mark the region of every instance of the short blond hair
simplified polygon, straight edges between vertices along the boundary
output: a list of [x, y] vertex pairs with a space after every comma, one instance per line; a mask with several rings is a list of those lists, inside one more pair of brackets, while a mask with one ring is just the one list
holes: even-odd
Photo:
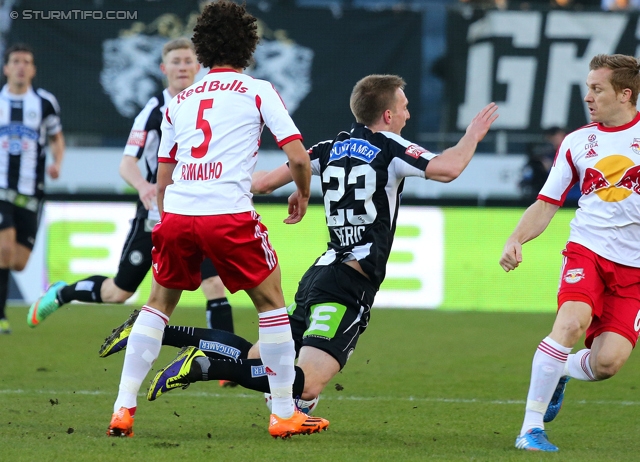
[[402, 78], [396, 75], [369, 75], [357, 82], [353, 89], [350, 99], [350, 108], [358, 123], [370, 125], [374, 124], [379, 117], [383, 114], [385, 110], [390, 109], [395, 103], [397, 89], [404, 89], [406, 83]]
[[593, 57], [590, 63], [590, 70], [596, 70], [602, 68], [606, 68], [612, 71], [610, 82], [615, 92], [619, 93], [627, 88], [631, 90], [632, 94], [629, 102], [634, 106], [636, 106], [637, 101], [640, 90], [640, 63], [637, 58], [628, 55], [616, 54], [610, 55], [604, 54], [600, 54]]
[[195, 55], [195, 48], [191, 40], [185, 37], [181, 37], [169, 41], [163, 46], [162, 53], [162, 58], [164, 59], [168, 53], [175, 50], [184, 49], [188, 49], [192, 50]]

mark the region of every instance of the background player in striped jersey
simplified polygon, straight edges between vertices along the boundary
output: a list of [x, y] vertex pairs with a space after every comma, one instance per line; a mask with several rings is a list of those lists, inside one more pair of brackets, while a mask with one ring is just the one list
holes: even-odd
[[[470, 162], [477, 146], [498, 116], [493, 103], [484, 108], [471, 122], [458, 144], [439, 155], [434, 154], [400, 136], [409, 114], [403, 79], [394, 75], [370, 75], [357, 82], [351, 96], [351, 108], [356, 120], [350, 132], [340, 132], [335, 139], [322, 142], [309, 149], [312, 173], [321, 177], [327, 223], [331, 239], [328, 250], [316, 260], [300, 281], [294, 304], [288, 308], [296, 348], [299, 353], [293, 395], [308, 401], [316, 398], [328, 383], [345, 365], [355, 349], [359, 337], [367, 327], [374, 298], [384, 278], [394, 236], [396, 220], [405, 178], [413, 176], [447, 183], [458, 177]], [[192, 346], [181, 351], [175, 360], [157, 374], [148, 393], [148, 399], [153, 400], [162, 393], [197, 381], [225, 378], [257, 391], [269, 392], [269, 385], [259, 359], [228, 361], [210, 351], [206, 354]], [[293, 180], [287, 164], [269, 173], [257, 172], [254, 176], [253, 187], [255, 192], [267, 193]], [[241, 358], [258, 356], [257, 347], [249, 353], [246, 341], [227, 337], [218, 341], [241, 351]], [[188, 345], [200, 345], [199, 338], [177, 338], [173, 335], [166, 341], [177, 347], [176, 339]], [[296, 205], [295, 192], [288, 202], [293, 209]], [[210, 334], [206, 340], [216, 338]]]
[[[69, 285], [63, 282], [55, 283], [32, 305], [27, 317], [28, 324], [34, 327], [61, 306], [74, 300], [90, 303], [123, 303], [132, 296], [146, 276], [151, 266], [151, 231], [160, 217], [156, 201], [156, 176], [158, 164], [157, 155], [161, 134], [160, 127], [164, 111], [172, 97], [192, 84], [200, 68], [192, 42], [185, 37], [168, 41], [163, 48], [161, 70], [167, 77], [168, 86], [160, 93], [152, 97], [135, 120], [119, 168], [120, 175], [138, 191], [137, 212], [124, 245], [117, 274], [112, 278], [96, 275]], [[213, 264], [207, 258], [202, 265], [202, 289], [207, 299], [207, 327], [233, 332], [232, 310], [225, 294], [225, 288]], [[141, 159], [145, 162], [147, 177], [143, 177], [138, 163]]]
[[3, 71], [7, 81], [0, 93], [0, 333], [9, 333], [10, 329], [5, 313], [10, 270], [19, 271], [24, 270], [34, 246], [44, 197], [46, 153], [45, 149], [48, 143], [54, 161], [46, 169], [52, 179], [58, 179], [64, 155], [65, 145], [60, 118], [60, 110], [56, 98], [45, 90], [32, 87], [32, 82], [36, 74], [33, 51], [26, 44], [15, 44], [5, 50]]
[[[569, 134], [562, 142], [548, 178], [540, 192], [537, 201], [526, 210], [516, 228], [505, 244], [500, 264], [505, 271], [515, 270], [522, 261], [522, 245], [540, 235], [546, 228], [574, 184], [580, 183], [582, 193], [563, 255], [557, 316], [551, 332], [539, 345], [533, 359], [531, 378], [522, 428], [515, 444], [519, 449], [555, 452], [559, 449], [549, 442], [543, 424], [554, 419], [562, 406], [565, 387], [569, 377], [584, 381], [604, 380], [616, 374], [627, 360], [637, 342], [640, 323], [640, 117], [635, 107], [640, 89], [640, 64], [635, 57], [622, 55], [597, 55], [591, 61], [586, 83], [588, 88], [585, 98], [592, 123]], [[573, 347], [586, 332], [585, 348], [570, 355]]]
[[245, 7], [228, 0], [221, 0], [205, 6], [196, 23], [193, 39], [198, 60], [211, 70], [205, 78], [179, 93], [168, 105], [162, 124], [162, 138], [158, 158], [158, 202], [161, 218], [152, 233], [153, 282], [151, 296], [132, 326], [118, 394], [107, 434], [111, 436], [132, 436], [133, 416], [137, 405], [137, 392], [159, 353], [164, 329], [184, 290], [194, 290], [199, 284], [201, 263], [206, 256], [213, 261], [229, 291], [245, 290], [258, 310], [260, 351], [266, 367], [273, 396], [273, 408], [268, 429], [271, 436], [285, 438], [295, 434], [317, 432], [328, 427], [329, 421], [308, 416], [295, 409], [291, 392], [294, 375], [295, 351], [280, 282], [280, 270], [275, 252], [269, 243], [267, 231], [253, 207], [250, 187], [262, 130], [265, 123], [289, 159], [293, 177], [299, 192], [294, 211], [285, 221], [296, 222], [304, 218], [310, 194], [310, 165], [300, 134], [271, 83], [245, 75], [241, 71], [248, 66], [258, 41], [256, 18], [247, 13]]

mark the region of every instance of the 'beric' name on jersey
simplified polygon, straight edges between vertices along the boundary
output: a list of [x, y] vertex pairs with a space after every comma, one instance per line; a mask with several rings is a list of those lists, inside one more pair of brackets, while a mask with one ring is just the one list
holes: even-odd
[[315, 265], [330, 265], [356, 259], [364, 271], [378, 288], [384, 279], [386, 265], [391, 249], [404, 178], [411, 176], [425, 178], [425, 170], [428, 163], [435, 155], [395, 134], [388, 132], [372, 132], [362, 124], [355, 124], [350, 132], [341, 132], [335, 140], [322, 142], [309, 149], [313, 174], [321, 176], [327, 225], [330, 231], [330, 240], [327, 251], [316, 261]]

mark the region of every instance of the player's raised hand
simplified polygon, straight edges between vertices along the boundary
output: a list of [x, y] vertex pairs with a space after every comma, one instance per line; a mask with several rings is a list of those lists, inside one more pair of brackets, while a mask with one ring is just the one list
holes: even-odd
[[493, 102], [483, 108], [471, 121], [466, 130], [466, 134], [472, 136], [475, 141], [478, 142], [482, 140], [487, 133], [494, 121], [498, 118], [499, 114], [497, 112], [498, 106]]
[[522, 245], [518, 242], [514, 240], [508, 240], [504, 247], [502, 255], [500, 259], [500, 266], [507, 272], [513, 270], [518, 267], [522, 260]]

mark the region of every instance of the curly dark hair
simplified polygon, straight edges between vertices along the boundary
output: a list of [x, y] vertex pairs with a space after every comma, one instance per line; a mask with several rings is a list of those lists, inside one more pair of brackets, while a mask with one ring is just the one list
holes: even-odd
[[202, 65], [210, 68], [214, 66], [228, 65], [234, 68], [247, 68], [258, 43], [257, 22], [256, 18], [246, 11], [245, 5], [239, 5], [229, 0], [219, 0], [205, 6], [197, 20], [192, 40], [195, 47], [197, 58]]

